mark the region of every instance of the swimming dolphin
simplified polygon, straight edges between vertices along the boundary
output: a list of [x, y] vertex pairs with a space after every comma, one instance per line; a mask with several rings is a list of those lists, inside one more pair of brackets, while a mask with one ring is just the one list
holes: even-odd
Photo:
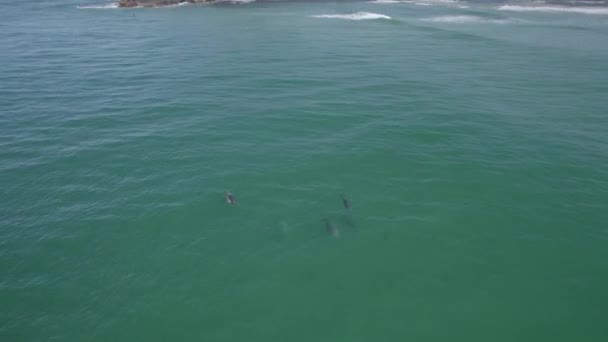
[[334, 225], [331, 222], [328, 218], [323, 219], [323, 220], [325, 223], [325, 225], [327, 233], [333, 237], [339, 237], [340, 234], [338, 228]]
[[230, 193], [232, 192], [227, 191], [225, 194], [225, 198], [227, 203], [230, 204], [237, 204], [237, 201], [235, 197]]
[[350, 206], [350, 201], [343, 195], [342, 194], [342, 199], [344, 208], [349, 209], [350, 209], [351, 205]]

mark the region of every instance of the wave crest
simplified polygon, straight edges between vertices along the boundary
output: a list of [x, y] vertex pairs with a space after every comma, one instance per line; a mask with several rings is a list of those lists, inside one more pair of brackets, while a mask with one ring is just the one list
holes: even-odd
[[255, 2], [257, 0], [215, 0], [212, 2], [217, 3], [222, 3], [239, 4], [243, 4]]
[[477, 16], [469, 15], [457, 15], [453, 16], [444, 16], [432, 17], [423, 19], [421, 20], [429, 22], [448, 23], [487, 23], [500, 24], [504, 24], [512, 22], [511, 20], [503, 19], [489, 19]]
[[352, 20], [366, 20], [387, 19], [391, 19], [391, 17], [382, 14], [366, 12], [357, 12], [350, 14], [329, 14], [315, 15], [312, 17], [319, 18], [341, 19]]
[[393, 0], [375, 0], [371, 1], [367, 1], [367, 3], [384, 4], [391, 4], [400, 3], [403, 1]]
[[114, 9], [119, 7], [119, 5], [116, 1], [116, 3], [111, 3], [92, 5], [78, 5], [77, 8], [80, 9]]
[[604, 15], [608, 15], [608, 8], [604, 7], [574, 7], [552, 6], [530, 6], [508, 5], [503, 5], [497, 8], [500, 10], [507, 11], [527, 12], [525, 11], [546, 12], [559, 12], [574, 13], [587, 14]]

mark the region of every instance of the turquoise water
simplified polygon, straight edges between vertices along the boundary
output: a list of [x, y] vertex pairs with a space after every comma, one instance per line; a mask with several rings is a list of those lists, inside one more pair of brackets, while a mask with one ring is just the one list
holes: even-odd
[[[459, 3], [264, 3], [123, 10], [70, 0], [0, 3], [0, 308], [0, 341], [607, 341], [608, 293], [608, 16], [600, 6], [584, 12]], [[327, 235], [322, 219], [327, 218], [341, 232], [338, 238]], [[222, 194], [229, 189], [240, 200], [237, 206], [226, 205]], [[353, 202], [350, 212], [342, 208], [341, 193]]]

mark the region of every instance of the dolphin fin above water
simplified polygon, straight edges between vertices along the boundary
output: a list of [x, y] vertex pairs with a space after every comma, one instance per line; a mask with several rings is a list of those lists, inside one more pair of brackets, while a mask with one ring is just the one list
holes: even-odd
[[351, 208], [351, 204], [349, 200], [343, 195], [342, 194], [342, 199], [343, 205], [345, 209], [349, 209]]
[[231, 192], [227, 191], [225, 194], [225, 198], [227, 203], [230, 204], [237, 204], [237, 200]]

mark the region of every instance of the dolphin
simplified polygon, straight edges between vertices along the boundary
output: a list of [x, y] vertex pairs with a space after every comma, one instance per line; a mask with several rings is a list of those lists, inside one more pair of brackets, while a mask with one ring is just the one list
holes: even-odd
[[349, 200], [343, 195], [342, 194], [342, 199], [343, 205], [345, 209], [350, 209], [351, 205]]
[[325, 223], [325, 225], [327, 233], [333, 237], [339, 237], [340, 233], [337, 227], [333, 224], [331, 222], [328, 218], [323, 219], [323, 220]]
[[235, 197], [230, 193], [232, 192], [227, 191], [225, 194], [225, 198], [227, 203], [230, 204], [237, 204], [237, 201]]

